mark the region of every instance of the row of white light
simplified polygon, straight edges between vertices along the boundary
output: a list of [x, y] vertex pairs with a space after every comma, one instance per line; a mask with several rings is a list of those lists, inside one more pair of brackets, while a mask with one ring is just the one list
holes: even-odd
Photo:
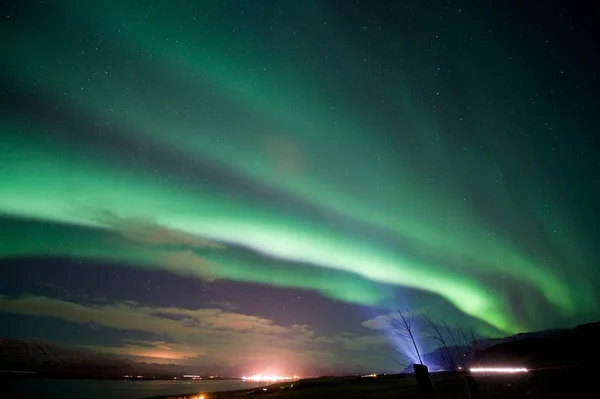
[[480, 368], [470, 368], [470, 372], [477, 373], [515, 373], [528, 372], [528, 369], [524, 368], [499, 367], [482, 367]]

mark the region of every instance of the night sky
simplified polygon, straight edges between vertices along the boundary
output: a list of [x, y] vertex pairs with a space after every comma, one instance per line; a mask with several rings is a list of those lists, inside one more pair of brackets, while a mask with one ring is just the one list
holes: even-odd
[[399, 308], [423, 309], [434, 318], [474, 326], [481, 336], [503, 336], [523, 331], [572, 326], [599, 318], [600, 300], [600, 161], [598, 125], [598, 33], [592, 12], [571, 1], [560, 7], [520, 1], [316, 1], [57, 0], [53, 1], [15, 1], [2, 7], [0, 74], [0, 337], [42, 339], [150, 361], [189, 364], [232, 373], [314, 374], [357, 370], [384, 371], [397, 369], [390, 351], [403, 345], [383, 331], [382, 316]]

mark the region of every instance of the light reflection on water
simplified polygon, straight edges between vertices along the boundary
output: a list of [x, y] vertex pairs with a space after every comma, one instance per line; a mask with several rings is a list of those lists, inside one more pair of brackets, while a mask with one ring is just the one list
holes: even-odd
[[224, 391], [258, 387], [266, 384], [262, 382], [251, 382], [239, 380], [154, 380], [75, 380], [15, 378], [1, 378], [0, 383], [1, 388], [0, 397], [8, 399], [78, 399], [82, 398], [91, 399], [135, 399], [163, 395], [173, 395], [197, 392]]

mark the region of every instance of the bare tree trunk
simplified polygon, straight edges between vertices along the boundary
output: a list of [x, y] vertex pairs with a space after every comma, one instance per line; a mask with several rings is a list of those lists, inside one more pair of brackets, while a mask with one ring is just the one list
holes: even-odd
[[[421, 358], [420, 353], [416, 344], [412, 327], [412, 321], [410, 324], [410, 328], [407, 328], [408, 333], [411, 341], [414, 347], [420, 364], [424, 364]], [[400, 312], [399, 312], [402, 319], [405, 325], [407, 326], [409, 325], [404, 315]]]
[[419, 364], [424, 364], [423, 363], [415, 338], [414, 326], [415, 318], [415, 312], [407, 309], [406, 311], [406, 315], [398, 309], [399, 318], [388, 316], [388, 323], [394, 332], [398, 334], [411, 343], [414, 349], [414, 353], [412, 354], [416, 357], [410, 360], [414, 360], [418, 359]]

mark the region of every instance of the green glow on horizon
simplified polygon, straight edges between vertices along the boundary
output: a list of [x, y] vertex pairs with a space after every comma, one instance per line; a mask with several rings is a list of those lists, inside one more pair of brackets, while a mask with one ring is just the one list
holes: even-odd
[[[132, 132], [131, 142], [185, 155], [189, 160], [222, 170], [267, 194], [282, 196], [270, 203], [243, 192], [230, 196], [218, 189], [218, 182], [201, 186], [167, 170], [145, 164], [132, 164], [123, 154], [98, 152], [83, 138], [75, 144], [61, 139], [61, 130], [41, 124], [32, 128], [24, 118], [6, 116], [0, 133], [5, 140], [0, 152], [3, 163], [0, 178], [0, 215], [61, 224], [71, 238], [66, 241], [41, 234], [36, 240], [24, 241], [5, 236], [0, 256], [57, 255], [130, 262], [140, 267], [156, 267], [199, 276], [316, 290], [334, 299], [373, 306], [396, 307], [383, 285], [409, 287], [437, 294], [465, 313], [503, 331], [514, 332], [527, 328], [527, 323], [511, 314], [510, 301], [514, 295], [494, 281], [508, 282], [528, 292], [521, 295], [531, 314], [538, 308], [528, 296], [530, 291], [543, 297], [548, 304], [569, 315], [594, 309], [596, 300], [589, 279], [571, 270], [584, 271], [591, 255], [575, 248], [565, 254], [572, 270], [540, 257], [518, 238], [496, 227], [505, 219], [515, 223], [527, 219], [563, 233], [547, 245], [567, 249], [573, 240], [585, 241], [560, 214], [560, 202], [555, 197], [547, 200], [558, 212], [546, 213], [533, 188], [524, 187], [521, 196], [531, 200], [527, 210], [516, 207], [498, 175], [501, 165], [512, 161], [509, 152], [490, 159], [471, 153], [456, 153], [436, 139], [443, 134], [429, 112], [419, 106], [411, 94], [414, 84], [393, 80], [396, 93], [390, 95], [407, 122], [406, 131], [421, 147], [416, 161], [412, 149], [394, 148], [385, 139], [385, 129], [362, 121], [361, 116], [329, 105], [328, 95], [309, 85], [303, 86], [279, 61], [246, 53], [249, 45], [236, 37], [222, 39], [218, 31], [211, 35], [211, 24], [180, 24], [184, 12], [166, 1], [161, 14], [110, 0], [97, 7], [89, 3], [82, 12], [94, 15], [89, 23], [111, 25], [109, 39], [121, 38], [99, 51], [139, 60], [150, 57], [170, 67], [165, 76], [177, 75], [190, 89], [181, 98], [160, 80], [148, 83], [136, 78], [137, 66], [123, 63], [106, 72], [103, 57], [67, 51], [58, 45], [62, 35], [50, 31], [45, 37], [20, 34], [2, 60], [2, 69], [18, 71], [15, 79], [24, 87], [57, 97], [77, 116], [116, 128], [103, 139], [109, 144], [114, 135]], [[106, 238], [118, 236], [119, 229], [99, 216], [108, 211], [125, 221], [142, 220], [225, 244], [223, 249], [196, 248], [190, 254], [142, 244], [107, 245]], [[487, 195], [499, 203], [498, 215], [486, 218], [467, 196], [471, 182], [460, 173], [465, 168], [475, 169], [470, 179], [487, 185]], [[202, 93], [208, 100], [228, 103], [224, 110], [186, 109], [192, 92]], [[208, 123], [213, 114], [230, 110], [230, 122]], [[332, 224], [318, 216], [319, 211], [337, 221]], [[231, 250], [229, 246], [248, 249], [253, 255]], [[227, 12], [214, 4], [216, 14]], [[149, 81], [163, 76], [150, 73]], [[117, 33], [125, 25], [127, 34]]]

